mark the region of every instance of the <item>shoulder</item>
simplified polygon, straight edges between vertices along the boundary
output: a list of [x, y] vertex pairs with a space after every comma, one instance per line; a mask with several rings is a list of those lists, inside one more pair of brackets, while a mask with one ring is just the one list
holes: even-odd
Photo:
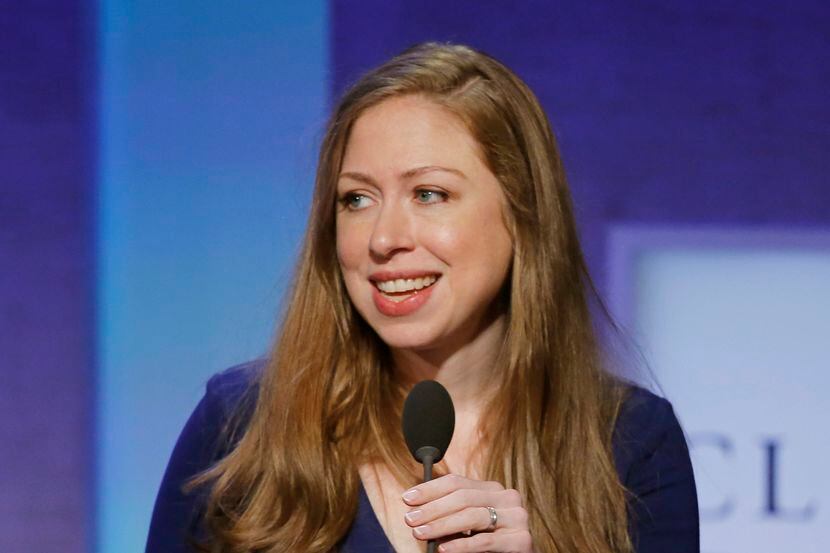
[[227, 415], [232, 413], [245, 401], [251, 397], [255, 398], [261, 376], [267, 363], [267, 359], [261, 358], [234, 366], [213, 375], [208, 381], [206, 385], [205, 399], [221, 412]]
[[[230, 452], [248, 425], [256, 404], [260, 378], [266, 364], [267, 359], [259, 359], [234, 366], [215, 374], [208, 379], [203, 397], [192, 414], [179, 439], [182, 440], [197, 435], [201, 443], [207, 448], [199, 458], [211, 464]], [[205, 459], [204, 454], [209, 455], [209, 459]]]
[[615, 426], [613, 439], [615, 461], [622, 481], [626, 482], [630, 479], [632, 470], [637, 463], [645, 460], [667, 446], [688, 456], [685, 438], [671, 403], [666, 399], [636, 385], [626, 384], [626, 398], [620, 409]]
[[196, 536], [200, 527], [200, 509], [205, 499], [204, 492], [185, 493], [184, 487], [189, 480], [209, 467], [229, 451], [240, 430], [246, 425], [255, 403], [259, 378], [266, 363], [265, 359], [235, 366], [214, 375], [207, 382], [205, 394], [190, 416], [176, 443], [166, 469], [157, 495], [148, 536], [146, 551], [192, 552], [186, 544], [189, 536]]
[[637, 386], [629, 386], [626, 399], [620, 410], [614, 432], [614, 457], [620, 480], [630, 494], [632, 501], [630, 508], [631, 533], [637, 550], [643, 553], [666, 551], [699, 552], [698, 506], [693, 470], [684, 433], [669, 401]]

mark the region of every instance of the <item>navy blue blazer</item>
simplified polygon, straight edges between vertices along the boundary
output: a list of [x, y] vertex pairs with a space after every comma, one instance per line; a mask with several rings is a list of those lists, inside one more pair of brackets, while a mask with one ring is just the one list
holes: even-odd
[[[641, 388], [633, 387], [618, 419], [614, 435], [614, 459], [621, 481], [637, 497], [630, 502], [630, 531], [637, 553], [699, 553], [699, 528], [696, 489], [688, 451], [683, 433], [669, 402]], [[262, 363], [254, 362], [229, 369], [212, 377], [207, 384], [206, 393], [190, 417], [177, 442], [163, 478], [154, 508], [146, 549], [147, 553], [192, 553], [187, 541], [188, 535], [201, 534], [198, 494], [184, 495], [180, 488], [186, 480], [209, 466], [228, 451], [217, 445], [221, 428]], [[361, 485], [357, 516], [340, 546], [340, 551], [358, 553], [389, 553], [394, 551], [385, 535]]]

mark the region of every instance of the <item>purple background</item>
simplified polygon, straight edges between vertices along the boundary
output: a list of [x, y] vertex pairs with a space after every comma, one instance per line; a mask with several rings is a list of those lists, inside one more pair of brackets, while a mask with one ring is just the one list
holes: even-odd
[[[825, 227], [830, 226], [830, 187], [827, 183], [830, 119], [827, 102], [830, 11], [827, 2], [729, 2], [704, 6], [694, 2], [578, 3], [466, 1], [459, 2], [370, 0], [331, 3], [331, 84], [334, 95], [364, 70], [413, 43], [427, 39], [465, 42], [491, 53], [516, 70], [538, 94], [556, 129], [570, 177], [586, 251], [601, 286], [607, 283], [605, 249], [609, 229], [616, 224], [713, 225], [764, 227]], [[94, 277], [95, 101], [95, 13], [88, 2], [65, 1], [25, 6], [6, 3], [0, 11], [0, 243], [0, 463], [0, 551], [90, 551], [93, 508]]]
[[827, 181], [830, 128], [828, 55], [830, 51], [830, 6], [825, 2], [800, 1], [785, 5], [773, 1], [700, 3], [685, 1], [651, 2], [529, 2], [471, 1], [446, 3], [435, 0], [400, 2], [376, 0], [333, 3], [332, 55], [334, 88], [338, 92], [359, 73], [411, 44], [427, 39], [467, 42], [501, 59], [531, 85], [552, 120], [569, 174], [586, 251], [600, 285], [606, 283], [604, 251], [609, 225], [619, 222], [766, 225], [826, 225], [830, 220], [830, 186]]
[[94, 224], [94, 11], [84, 2], [66, 1], [39, 5], [4, 2], [0, 15], [0, 262], [0, 456], [0, 552], [88, 551], [92, 542], [93, 493], [94, 302]]

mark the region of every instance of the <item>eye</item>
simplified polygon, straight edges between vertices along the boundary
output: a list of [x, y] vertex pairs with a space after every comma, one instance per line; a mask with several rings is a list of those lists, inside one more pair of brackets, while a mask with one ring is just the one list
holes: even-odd
[[366, 207], [370, 204], [370, 200], [366, 195], [350, 192], [345, 194], [338, 200], [340, 204], [344, 206], [346, 209], [354, 211], [362, 209]]
[[427, 204], [443, 202], [447, 200], [448, 196], [446, 192], [428, 189], [418, 189], [415, 194], [416, 200], [420, 203]]

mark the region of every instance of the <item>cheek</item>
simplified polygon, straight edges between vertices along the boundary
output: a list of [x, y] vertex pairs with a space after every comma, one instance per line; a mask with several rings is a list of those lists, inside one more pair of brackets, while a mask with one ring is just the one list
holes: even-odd
[[483, 270], [496, 269], [507, 262], [506, 258], [512, 258], [512, 240], [504, 222], [501, 206], [495, 202], [482, 202], [473, 208], [455, 214], [451, 222], [442, 226], [435, 234], [435, 242], [451, 256], [450, 263], [454, 260], [456, 264], [462, 263], [469, 268]]
[[336, 247], [337, 255], [341, 268], [345, 272], [358, 268], [360, 264], [360, 255], [364, 248], [361, 242], [359, 235], [352, 226], [338, 223], [336, 230]]
[[[500, 218], [494, 220], [493, 218], [463, 220], [459, 218], [449, 224], [431, 227], [428, 237], [422, 236], [422, 243], [428, 243], [431, 252], [452, 269], [456, 269], [453, 280], [460, 281], [475, 281], [471, 284], [482, 284], [491, 278], [501, 279], [512, 258], [512, 241]], [[480, 221], [494, 221], [485, 224]]]
[[348, 296], [356, 307], [359, 303], [359, 281], [362, 280], [360, 276], [360, 269], [362, 265], [360, 253], [362, 251], [356, 238], [354, 233], [346, 230], [338, 226], [336, 233], [336, 251], [342, 277], [346, 292]]
[[513, 251], [513, 241], [507, 228], [502, 201], [492, 201], [487, 204], [478, 215], [480, 221], [486, 221], [486, 224], [479, 224], [479, 238], [486, 252], [489, 264], [494, 276], [503, 280], [504, 274], [512, 261]]

